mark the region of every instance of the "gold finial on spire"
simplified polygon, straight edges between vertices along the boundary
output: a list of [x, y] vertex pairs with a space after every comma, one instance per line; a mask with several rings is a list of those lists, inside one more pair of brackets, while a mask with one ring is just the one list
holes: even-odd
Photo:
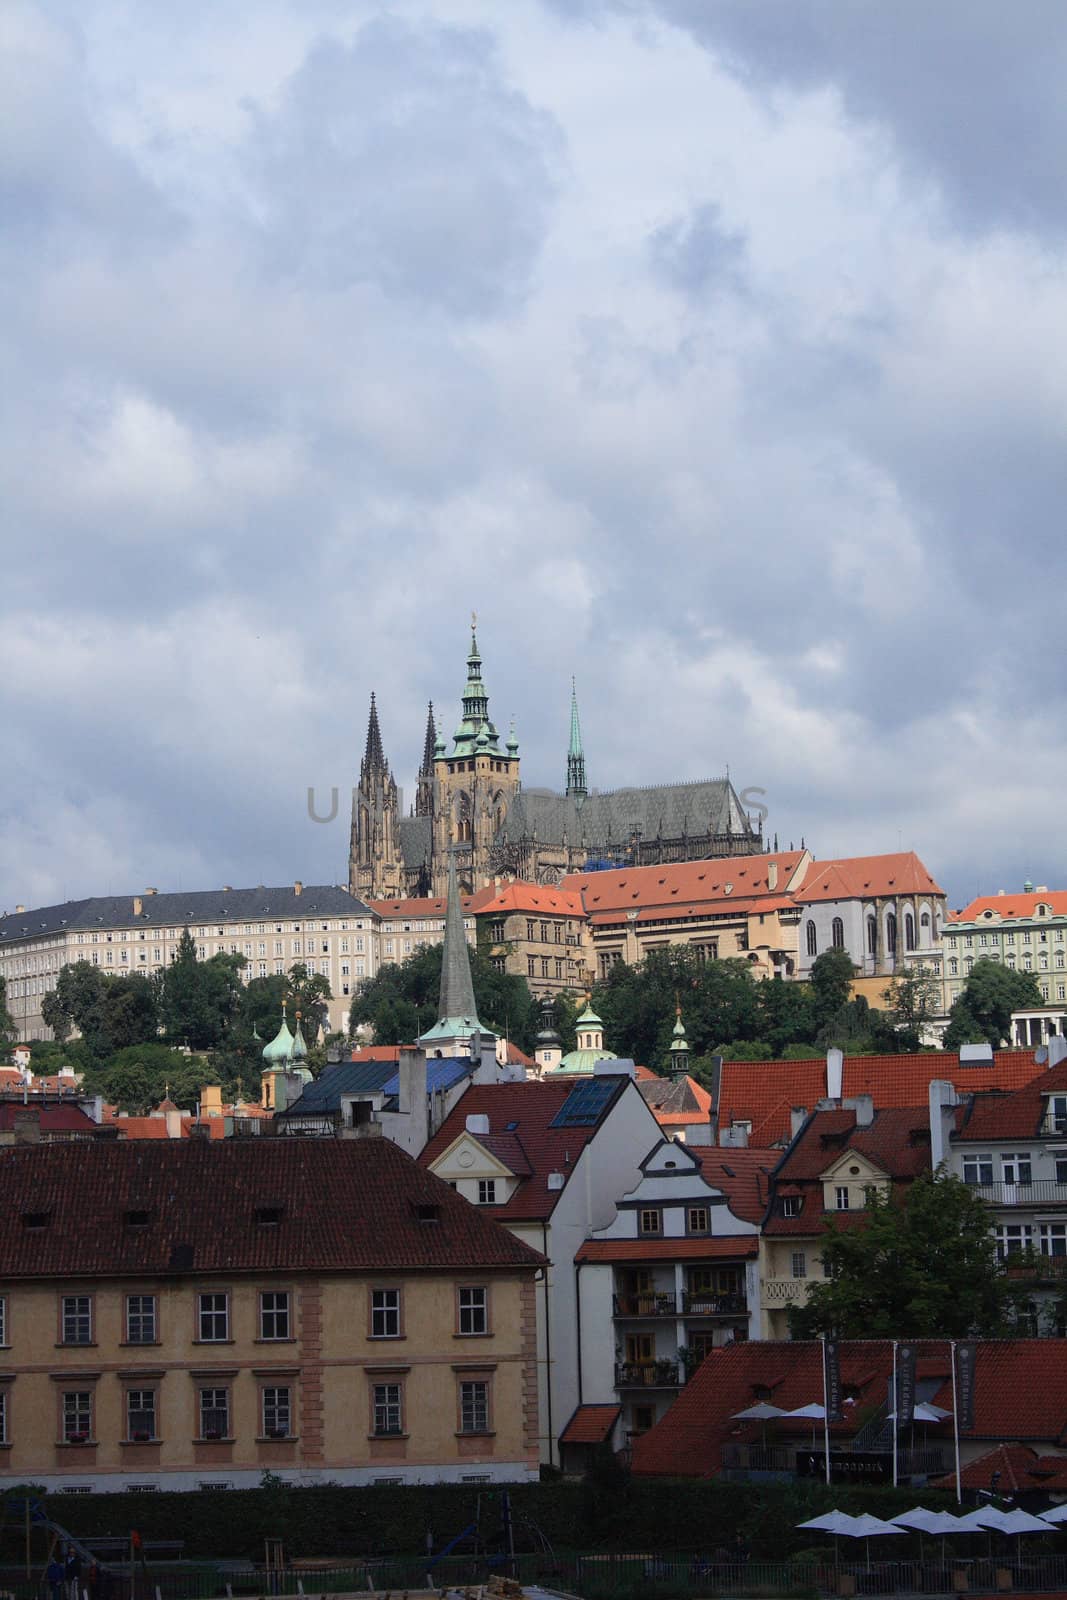
[[477, 619], [477, 614], [475, 610], [472, 610], [471, 615], [471, 624], [472, 632], [476, 631]]

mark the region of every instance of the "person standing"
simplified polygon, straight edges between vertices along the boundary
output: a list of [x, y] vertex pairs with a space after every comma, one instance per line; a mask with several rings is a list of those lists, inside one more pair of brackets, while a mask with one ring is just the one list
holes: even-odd
[[45, 1578], [49, 1588], [50, 1600], [64, 1600], [64, 1566], [54, 1553], [46, 1567]]
[[66, 1600], [80, 1600], [81, 1578], [82, 1569], [80, 1557], [74, 1546], [68, 1546], [64, 1566], [64, 1579], [66, 1587]]

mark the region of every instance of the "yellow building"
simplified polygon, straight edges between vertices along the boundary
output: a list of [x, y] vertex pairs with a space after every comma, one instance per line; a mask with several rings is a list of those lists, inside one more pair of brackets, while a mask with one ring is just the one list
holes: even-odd
[[0, 1165], [0, 1337], [5, 1357], [0, 1379], [0, 1477], [57, 1489], [190, 1488], [199, 1485], [256, 1486], [267, 1469], [295, 1482], [514, 1481], [537, 1476], [538, 1436], [534, 1287], [543, 1259], [385, 1139], [302, 1141], [267, 1137], [245, 1141], [182, 1140], [146, 1147], [124, 1142], [7, 1150]]

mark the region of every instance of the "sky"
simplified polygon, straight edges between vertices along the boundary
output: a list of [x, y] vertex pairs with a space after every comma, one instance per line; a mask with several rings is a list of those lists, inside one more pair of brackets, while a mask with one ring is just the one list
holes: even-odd
[[0, 911], [97, 893], [346, 879], [348, 813], [374, 689], [386, 752], [410, 802], [430, 698], [448, 734], [457, 722], [473, 610], [496, 724], [516, 723], [526, 786], [562, 786], [573, 674], [593, 787], [729, 776], [767, 810], [766, 832], [825, 857], [915, 848], [956, 904], [1026, 879], [1067, 888], [1067, 839], [1051, 827], [1067, 777], [1063, 602], [1067, 489], [1067, 11], [1055, 0], [712, 0], [182, 0], [8, 0], [0, 12], [0, 478], [0, 707], [8, 767], [0, 802]]

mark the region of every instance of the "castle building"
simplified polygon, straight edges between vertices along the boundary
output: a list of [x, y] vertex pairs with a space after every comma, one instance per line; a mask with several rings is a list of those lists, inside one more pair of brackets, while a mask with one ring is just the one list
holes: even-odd
[[372, 694], [366, 748], [353, 801], [349, 864], [350, 891], [366, 901], [443, 895], [447, 890], [449, 852], [455, 852], [460, 890], [470, 895], [502, 876], [553, 887], [567, 874], [605, 865], [623, 867], [756, 854], [764, 848], [760, 828], [754, 828], [729, 779], [630, 787], [604, 793], [589, 789], [576, 694], [572, 685], [565, 791], [521, 787], [519, 746], [513, 728], [505, 741], [492, 720], [473, 621], [461, 713], [451, 744], [439, 730], [430, 704], [415, 804], [409, 815], [402, 817], [399, 793], [383, 748], [376, 701]]

